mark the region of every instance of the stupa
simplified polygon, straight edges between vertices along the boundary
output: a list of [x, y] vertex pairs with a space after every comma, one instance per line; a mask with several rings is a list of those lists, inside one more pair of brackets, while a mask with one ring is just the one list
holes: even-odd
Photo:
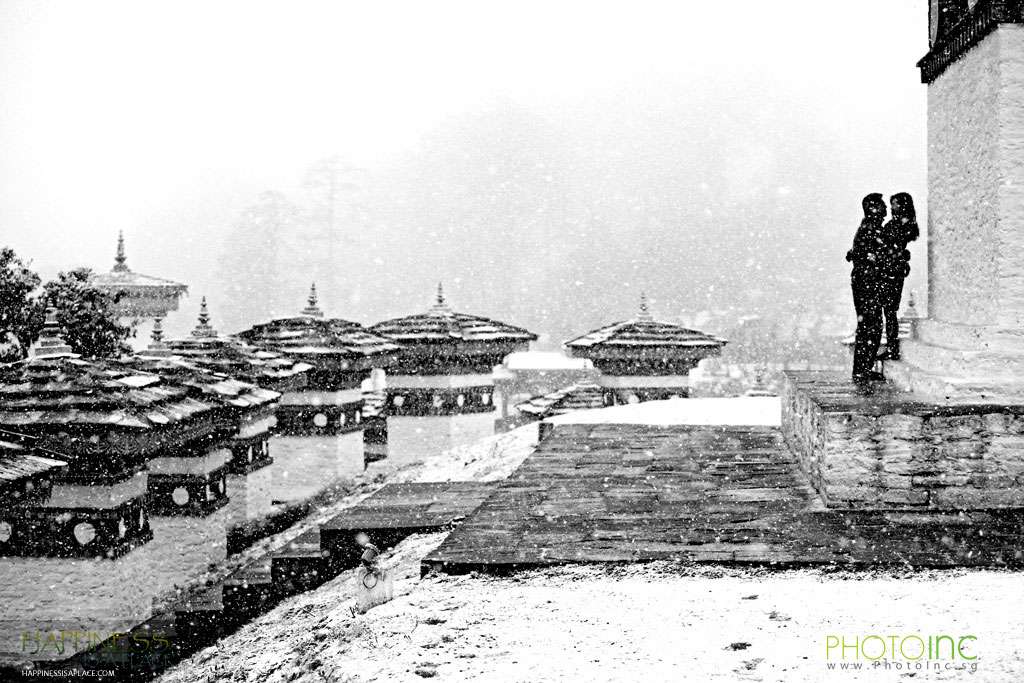
[[51, 307], [35, 354], [20, 362], [0, 366], [0, 431], [30, 440], [38, 451], [62, 454], [68, 465], [54, 476], [50, 496], [36, 505], [29, 519], [4, 520], [11, 526], [7, 543], [0, 543], [0, 582], [9, 587], [0, 632], [0, 651], [14, 657], [59, 658], [66, 655], [51, 648], [38, 653], [33, 645], [26, 651], [22, 636], [65, 631], [121, 632], [150, 618], [153, 598], [173, 585], [164, 567], [173, 566], [193, 537], [166, 539], [155, 545], [149, 510], [149, 465], [178, 458], [218, 431], [216, 404], [194, 398], [186, 387], [162, 382], [159, 377], [102, 361], [88, 362], [74, 354], [64, 342]]
[[135, 338], [129, 338], [128, 342], [136, 351], [145, 348], [148, 343], [156, 320], [165, 318], [170, 312], [177, 310], [180, 298], [187, 293], [187, 286], [171, 280], [136, 273], [128, 268], [123, 233], [119, 232], [114, 266], [110, 272], [94, 274], [92, 282], [95, 286], [110, 295], [114, 302], [113, 309], [123, 324], [136, 326]]
[[387, 374], [388, 457], [397, 461], [407, 461], [441, 453], [449, 448], [474, 442], [495, 433], [495, 417], [493, 369], [511, 352], [525, 350], [536, 335], [524, 329], [485, 317], [455, 312], [448, 304], [439, 283], [434, 305], [425, 313], [383, 321], [370, 327], [372, 332], [394, 340], [402, 346], [396, 365]]
[[566, 342], [565, 346], [572, 356], [589, 359], [601, 374], [598, 382], [605, 391], [608, 405], [688, 397], [690, 388], [689, 373], [703, 359], [719, 355], [726, 344], [727, 340], [671, 322], [654, 320], [646, 296], [642, 292], [637, 317], [626, 321], [613, 323]]
[[395, 361], [399, 348], [397, 344], [347, 320], [326, 317], [320, 308], [314, 283], [305, 307], [299, 315], [280, 318], [256, 325], [236, 335], [247, 343], [270, 350], [292, 361], [309, 365], [306, 385], [285, 392], [276, 411], [274, 485], [275, 491], [281, 491], [282, 503], [306, 499], [327, 487], [336, 480], [360, 473], [365, 467], [362, 384], [374, 369], [387, 368]]

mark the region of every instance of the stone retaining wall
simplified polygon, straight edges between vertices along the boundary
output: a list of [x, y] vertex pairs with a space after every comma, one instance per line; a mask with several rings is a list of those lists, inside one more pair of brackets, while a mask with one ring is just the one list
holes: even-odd
[[872, 397], [858, 397], [849, 382], [832, 373], [788, 373], [782, 395], [782, 424], [784, 436], [811, 482], [827, 506], [866, 509], [980, 509], [1024, 507], [1024, 410], [1024, 406], [989, 404], [974, 405], [928, 404], [905, 394], [887, 393], [884, 389]]

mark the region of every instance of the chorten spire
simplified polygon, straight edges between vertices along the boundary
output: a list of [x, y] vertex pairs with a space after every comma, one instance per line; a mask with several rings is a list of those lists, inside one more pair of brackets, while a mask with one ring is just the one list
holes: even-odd
[[208, 312], [206, 299], [203, 295], [201, 302], [200, 312], [198, 318], [198, 323], [196, 327], [192, 332], [192, 336], [204, 338], [207, 337], [213, 337], [217, 334], [210, 324], [210, 316]]
[[430, 310], [430, 314], [441, 315], [449, 315], [453, 312], [446, 302], [445, 296], [443, 290], [443, 286], [441, 282], [439, 282], [437, 288], [435, 299], [435, 303]]
[[117, 249], [115, 260], [115, 265], [113, 269], [115, 271], [121, 272], [129, 270], [126, 264], [126, 259], [123, 234], [123, 231], [119, 231]]
[[637, 318], [638, 321], [647, 322], [653, 322], [653, 315], [650, 313], [648, 300], [645, 292], [642, 290], [640, 298], [639, 310]]
[[917, 310], [914, 292], [910, 291], [908, 298], [908, 303], [906, 308], [902, 317], [906, 319], [919, 318], [921, 317]]
[[168, 346], [163, 340], [162, 318], [155, 318], [153, 328], [151, 332], [151, 341], [146, 350], [140, 355], [162, 357], [171, 356], [172, 353]]
[[38, 357], [59, 355], [72, 353], [71, 347], [66, 344], [56, 317], [56, 308], [52, 306], [47, 306], [45, 320], [34, 355]]
[[318, 297], [315, 282], [312, 283], [309, 295], [307, 299], [307, 307], [300, 312], [304, 315], [312, 317], [322, 318], [324, 314], [318, 306]]
[[150, 348], [161, 348], [164, 346], [163, 341], [162, 318], [156, 318], [154, 321], [154, 325], [151, 334], [151, 341]]

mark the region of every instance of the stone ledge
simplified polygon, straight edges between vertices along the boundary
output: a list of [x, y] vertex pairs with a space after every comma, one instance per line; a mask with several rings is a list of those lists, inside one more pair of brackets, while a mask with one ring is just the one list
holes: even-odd
[[[974, 405], [993, 405], [1011, 407], [1016, 404], [1024, 403], [1024, 383], [1014, 379], [1005, 379], [1005, 375], [992, 377], [965, 376], [957, 377], [934, 373], [903, 361], [885, 361], [886, 375], [898, 390], [915, 396], [919, 400], [934, 401], [941, 405], [951, 404]], [[913, 359], [919, 358], [907, 344], [910, 353], [904, 354], [904, 358]]]
[[916, 339], [929, 344], [968, 351], [983, 351], [1024, 355], [1024, 328], [989, 325], [971, 325], [954, 323], [924, 318], [916, 321]]
[[803, 372], [787, 374], [782, 396], [782, 432], [800, 464], [827, 507], [872, 510], [897, 509], [920, 510], [976, 510], [1024, 507], [1024, 404], [1014, 404], [929, 401], [911, 393], [897, 391], [888, 383], [879, 385], [874, 396], [859, 396], [851, 382], [839, 373]]

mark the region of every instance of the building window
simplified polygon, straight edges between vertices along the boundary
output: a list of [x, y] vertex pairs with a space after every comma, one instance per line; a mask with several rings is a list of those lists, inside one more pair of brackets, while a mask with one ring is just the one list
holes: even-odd
[[328, 422], [327, 416], [323, 413], [318, 413], [313, 417], [313, 422], [316, 427], [322, 428], [327, 426]]
[[397, 395], [392, 398], [392, 404], [396, 407], [402, 407], [405, 402], [405, 397], [402, 395]]

